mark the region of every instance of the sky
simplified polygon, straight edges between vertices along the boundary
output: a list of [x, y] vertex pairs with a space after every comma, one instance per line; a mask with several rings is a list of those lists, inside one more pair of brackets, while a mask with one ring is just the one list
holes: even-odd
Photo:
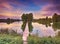
[[39, 19], [37, 18], [42, 18], [46, 16], [51, 16], [55, 13], [60, 14], [60, 0], [0, 0], [0, 18], [15, 18], [13, 19], [17, 18], [15, 19], [20, 19], [22, 14], [25, 13], [33, 13], [34, 18]]

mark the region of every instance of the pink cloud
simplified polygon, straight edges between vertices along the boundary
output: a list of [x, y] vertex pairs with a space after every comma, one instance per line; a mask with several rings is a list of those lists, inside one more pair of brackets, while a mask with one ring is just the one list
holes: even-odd
[[0, 5], [0, 18], [4, 18], [2, 17], [7, 18], [20, 18], [22, 13], [22, 11], [18, 8], [16, 9], [11, 5], [7, 2], [2, 3], [4, 2], [2, 2]]
[[55, 13], [60, 13], [58, 11], [60, 10], [58, 9], [57, 9], [55, 5], [51, 4], [46, 4], [48, 5], [43, 6], [41, 10], [34, 12], [35, 16], [34, 14], [35, 18], [40, 18], [44, 16], [46, 17], [47, 16], [51, 16]]
[[20, 18], [21, 16], [21, 14], [18, 10], [18, 13], [16, 9], [16, 11], [9, 11], [5, 10], [4, 12], [3, 10], [1, 14], [0, 12], [0, 15], [7, 16], [5, 17], [12, 18]]
[[1, 3], [0, 5], [0, 9], [3, 8], [1, 9], [5, 8], [9, 10], [12, 10], [13, 9], [13, 5], [12, 7], [9, 3], [5, 2], [6, 3]]

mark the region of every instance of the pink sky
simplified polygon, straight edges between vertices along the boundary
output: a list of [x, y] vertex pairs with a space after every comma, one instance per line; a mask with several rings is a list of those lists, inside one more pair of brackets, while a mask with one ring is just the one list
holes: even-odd
[[[49, 0], [36, 0], [38, 1], [34, 0], [28, 0], [30, 1], [26, 0], [21, 1], [23, 0], [18, 1], [20, 0], [0, 0], [1, 4], [0, 2], [0, 17], [2, 17], [3, 19], [3, 17], [6, 18], [21, 18], [21, 15], [24, 13], [31, 13], [29, 12], [33, 13], [34, 18], [38, 18], [36, 19], [41, 18], [48, 16], [50, 17], [51, 16], [55, 13], [59, 13], [60, 15], [60, 7], [59, 3], [60, 5], [60, 1], [56, 0], [57, 1], [51, 0], [47, 1]], [[58, 2], [58, 3], [57, 4], [57, 2]], [[5, 16], [6, 17], [4, 17], [4, 16]]]

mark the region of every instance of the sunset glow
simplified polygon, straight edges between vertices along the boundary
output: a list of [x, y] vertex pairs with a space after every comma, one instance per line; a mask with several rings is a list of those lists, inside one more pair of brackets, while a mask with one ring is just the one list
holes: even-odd
[[[51, 16], [55, 13], [59, 13], [60, 15], [60, 4], [59, 6], [60, 2], [59, 0], [0, 0], [0, 17], [2, 18], [21, 18], [21, 15], [24, 13], [29, 13], [29, 12], [33, 13], [34, 17], [34, 18], [38, 18], [42, 17], [42, 18], [47, 16]], [[4, 16], [5, 17], [3, 17], [3, 16]]]

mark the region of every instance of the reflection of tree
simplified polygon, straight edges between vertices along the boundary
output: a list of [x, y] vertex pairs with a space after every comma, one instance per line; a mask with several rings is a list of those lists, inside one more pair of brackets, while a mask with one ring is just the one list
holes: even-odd
[[27, 19], [26, 15], [24, 14], [21, 16], [23, 23], [22, 28], [24, 32], [24, 30], [26, 25]]
[[28, 22], [29, 31], [31, 32], [33, 28], [32, 23], [33, 22]]
[[60, 36], [60, 30], [58, 33], [58, 36]]
[[21, 16], [23, 23], [22, 27], [23, 31], [24, 31], [27, 21], [28, 23], [29, 31], [31, 32], [33, 27], [32, 26], [33, 14], [31, 13], [29, 14], [24, 14]]
[[23, 32], [26, 26], [26, 22], [23, 22], [22, 26]]
[[42, 24], [46, 26], [47, 27], [52, 25], [50, 24], [52, 21], [52, 19], [47, 17], [45, 18], [41, 18], [36, 21], [37, 22], [40, 24]]
[[54, 22], [52, 26], [55, 30], [58, 29], [60, 29], [60, 22]]

